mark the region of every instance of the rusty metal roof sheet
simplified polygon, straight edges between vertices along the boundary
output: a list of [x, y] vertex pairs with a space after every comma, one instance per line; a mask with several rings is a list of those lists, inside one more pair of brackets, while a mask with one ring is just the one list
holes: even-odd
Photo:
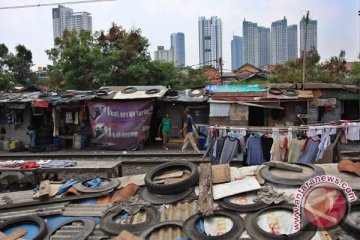
[[[53, 240], [69, 240], [73, 239], [73, 236], [81, 231], [83, 227], [81, 223], [75, 222], [71, 225], [66, 225], [60, 228], [56, 233], [52, 235], [50, 239]], [[100, 226], [96, 225], [95, 229], [87, 239], [88, 240], [95, 240], [108, 239], [110, 235], [101, 230]]]
[[99, 217], [103, 216], [104, 212], [109, 206], [108, 204], [70, 204], [65, 207], [63, 212], [62, 215], [65, 216], [72, 216], [95, 217]]
[[61, 202], [63, 203], [58, 203], [46, 204], [37, 206], [33, 206], [20, 208], [15, 208], [5, 209], [1, 211], [0, 216], [0, 221], [4, 221], [8, 219], [10, 217], [20, 217], [27, 216], [31, 215], [31, 216], [35, 215], [40, 216], [46, 216], [53, 215], [62, 214], [63, 210], [68, 203], [69, 202]]

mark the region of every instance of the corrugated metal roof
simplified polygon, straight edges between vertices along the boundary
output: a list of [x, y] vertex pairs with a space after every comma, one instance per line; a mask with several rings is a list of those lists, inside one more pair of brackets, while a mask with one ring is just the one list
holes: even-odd
[[[59, 229], [56, 233], [51, 236], [50, 240], [69, 240], [73, 239], [73, 236], [81, 231], [83, 227], [81, 223], [79, 222], [75, 222], [71, 225], [66, 225]], [[88, 240], [95, 240], [108, 239], [110, 235], [101, 230], [100, 226], [96, 225], [95, 229], [87, 239]]]
[[310, 99], [314, 97], [313, 95], [313, 91], [311, 90], [298, 90], [299, 94], [296, 96], [287, 96], [283, 94], [278, 94], [280, 95], [273, 94], [269, 92], [267, 92], [267, 96], [265, 96], [269, 99], [280, 99], [284, 100], [289, 99]]
[[103, 216], [104, 212], [109, 206], [108, 204], [70, 204], [65, 207], [63, 212], [62, 215], [65, 216], [74, 216], [93, 217], [99, 217]]
[[174, 102], [206, 102], [209, 98], [209, 96], [207, 95], [202, 95], [197, 97], [191, 96], [189, 95], [190, 89], [182, 91], [178, 90], [173, 90], [177, 92], [177, 96], [163, 96], [165, 97], [161, 99], [161, 101]]
[[0, 221], [2, 221], [6, 220], [10, 217], [20, 217], [27, 216], [31, 215], [31, 216], [35, 215], [40, 216], [46, 216], [53, 215], [62, 214], [63, 211], [68, 202], [61, 202], [63, 203], [58, 203], [46, 204], [35, 206], [19, 208], [15, 208], [5, 209], [1, 211], [0, 216]]

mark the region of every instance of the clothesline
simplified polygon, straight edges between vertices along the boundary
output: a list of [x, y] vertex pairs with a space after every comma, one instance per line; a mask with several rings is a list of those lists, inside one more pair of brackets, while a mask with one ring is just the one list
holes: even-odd
[[236, 126], [210, 126], [210, 129], [225, 130], [245, 131], [260, 132], [270, 132], [277, 131], [281, 132], [286, 131], [302, 131], [310, 129], [317, 130], [319, 130], [331, 128], [344, 128], [346, 124], [337, 125], [333, 125], [330, 124], [326, 125], [307, 125], [297, 126], [277, 127], [264, 127]]

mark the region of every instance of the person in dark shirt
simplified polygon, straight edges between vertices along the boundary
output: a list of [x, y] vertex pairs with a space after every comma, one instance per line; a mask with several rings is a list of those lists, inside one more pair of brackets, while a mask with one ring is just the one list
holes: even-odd
[[189, 109], [185, 109], [186, 121], [185, 125], [179, 133], [183, 133], [186, 129], [186, 133], [182, 149], [183, 152], [187, 146], [188, 146], [189, 142], [197, 153], [201, 153], [200, 152], [196, 144], [194, 139], [193, 128], [193, 120], [191, 114], [190, 116], [190, 111]]

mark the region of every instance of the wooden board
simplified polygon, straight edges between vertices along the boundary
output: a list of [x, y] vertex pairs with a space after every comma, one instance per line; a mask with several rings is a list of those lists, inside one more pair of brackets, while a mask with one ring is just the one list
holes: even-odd
[[40, 201], [45, 201], [49, 199], [50, 198], [51, 190], [50, 185], [50, 181], [48, 180], [43, 180], [45, 181], [41, 181], [39, 189], [39, 193], [38, 197]]
[[27, 231], [21, 228], [17, 228], [16, 230], [7, 235], [6, 235], [2, 233], [2, 235], [0, 235], [0, 240], [16, 240], [23, 236], [27, 233]]
[[262, 188], [254, 176], [248, 176], [243, 179], [227, 183], [215, 185], [213, 187], [213, 196], [214, 200], [216, 200], [229, 196], [235, 195], [239, 193], [247, 192], [255, 190]]
[[159, 176], [157, 176], [153, 179], [156, 180], [160, 180], [164, 179], [173, 178], [182, 177], [184, 173], [185, 172], [180, 170], [176, 170], [174, 171], [170, 171], [163, 174]]
[[201, 163], [199, 167], [200, 168], [199, 175], [200, 173], [199, 182], [199, 191], [198, 204], [200, 212], [205, 216], [208, 216], [213, 214], [214, 213], [213, 206], [212, 185], [212, 177], [211, 164], [209, 163]]
[[177, 183], [184, 180], [184, 179], [188, 178], [191, 174], [190, 172], [186, 171], [184, 171], [184, 173], [182, 177], [174, 178], [170, 178], [165, 180], [164, 184], [172, 184]]
[[231, 181], [231, 177], [229, 164], [223, 164], [219, 165], [212, 165], [212, 182], [213, 184], [230, 182]]

